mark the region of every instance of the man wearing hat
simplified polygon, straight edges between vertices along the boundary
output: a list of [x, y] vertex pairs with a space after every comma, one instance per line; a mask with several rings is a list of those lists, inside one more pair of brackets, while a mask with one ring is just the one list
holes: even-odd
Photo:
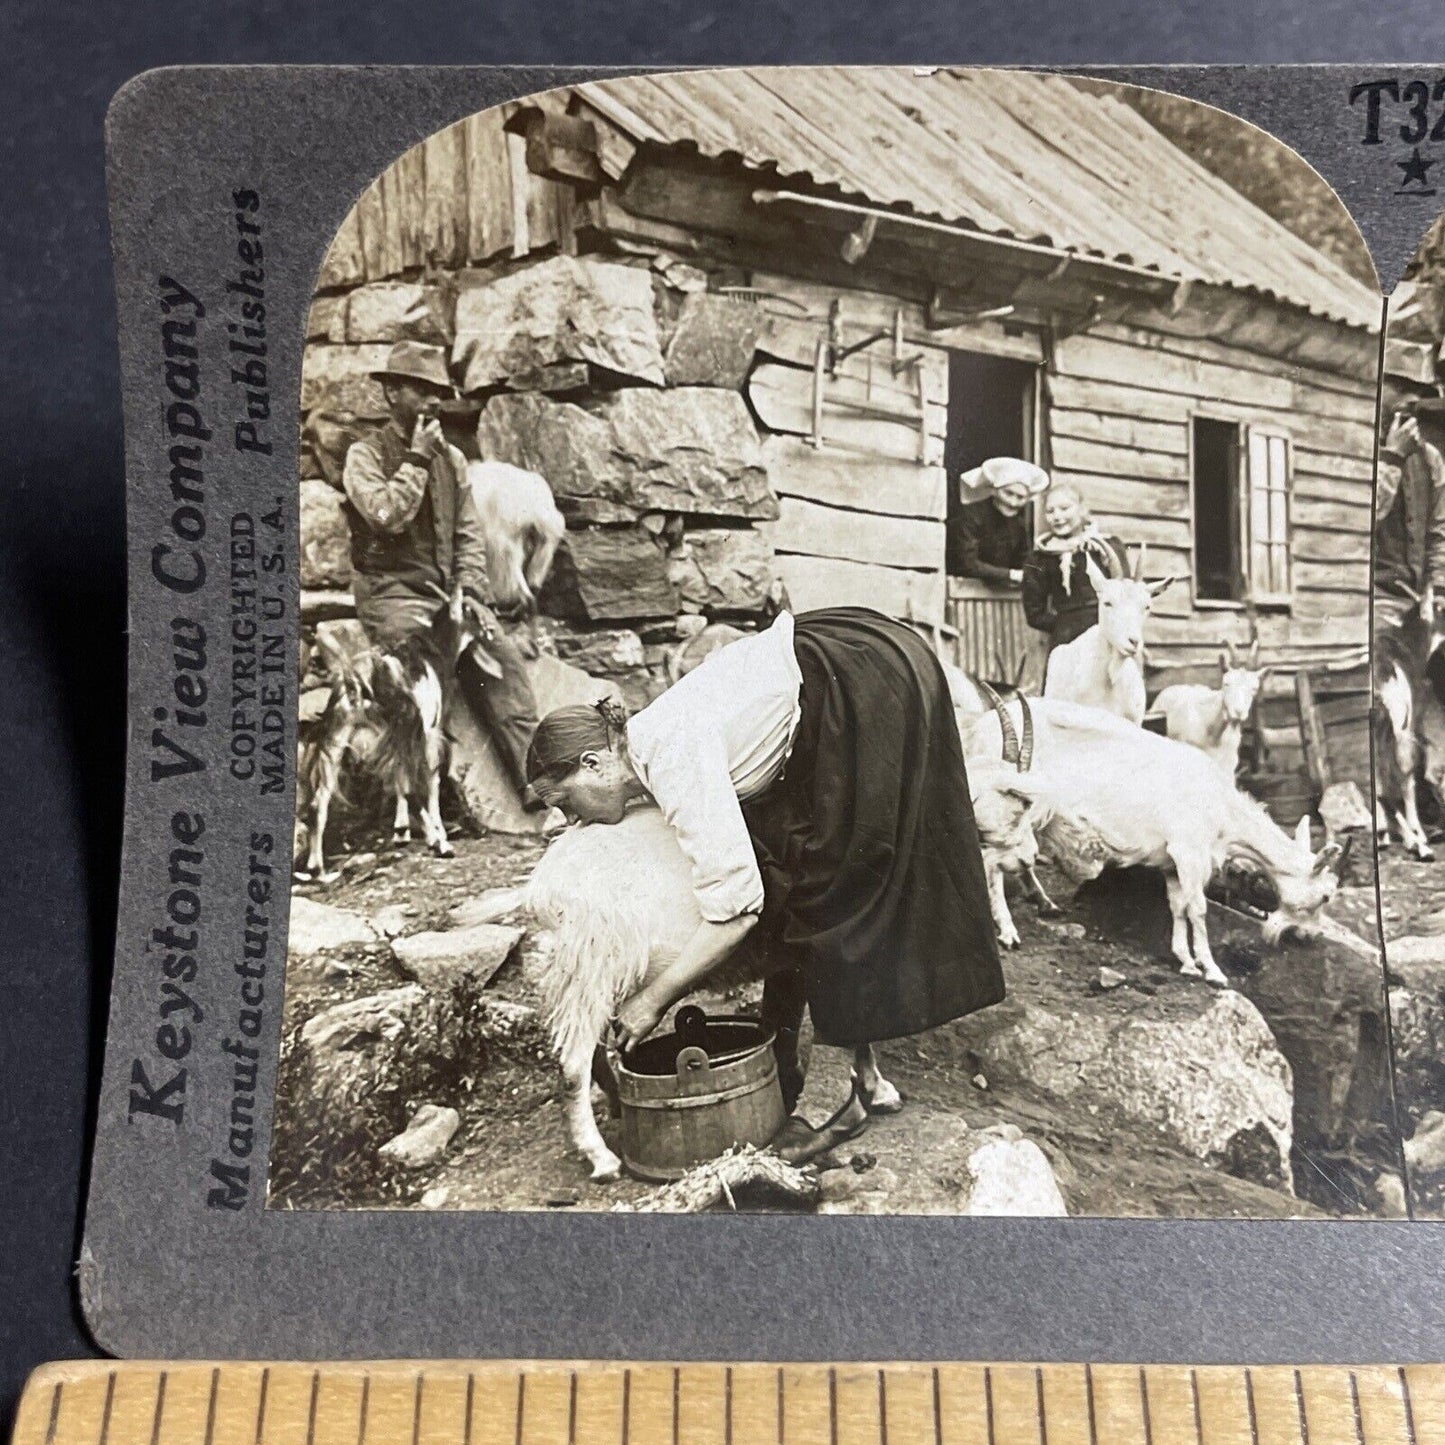
[[1024, 565], [1032, 549], [1031, 529], [1025, 511], [1030, 500], [1049, 488], [1049, 474], [1033, 463], [1014, 457], [993, 457], [959, 477], [962, 505], [948, 521], [946, 533], [946, 570], [949, 574], [978, 578], [995, 584], [1016, 587], [1022, 582]]
[[454, 396], [443, 347], [404, 340], [393, 345], [385, 365], [372, 373], [383, 386], [391, 416], [385, 428], [348, 448], [343, 469], [358, 618], [373, 644], [391, 647], [428, 628], [458, 583], [487, 631], [484, 648], [502, 671], [499, 678], [470, 651], [457, 664], [462, 695], [490, 730], [509, 775], [530, 808], [539, 806], [526, 787], [526, 754], [537, 725], [536, 704], [520, 652], [496, 623], [487, 571], [485, 541], [469, 483], [464, 454], [445, 440], [438, 417], [439, 403]]
[[1423, 438], [1413, 409], [1419, 400], [1437, 395], [1431, 360], [1423, 347], [1397, 342], [1387, 345], [1381, 396], [1381, 416], [1384, 435], [1378, 463], [1373, 570], [1377, 628], [1395, 625], [1428, 591], [1445, 600], [1445, 462], [1439, 449]]

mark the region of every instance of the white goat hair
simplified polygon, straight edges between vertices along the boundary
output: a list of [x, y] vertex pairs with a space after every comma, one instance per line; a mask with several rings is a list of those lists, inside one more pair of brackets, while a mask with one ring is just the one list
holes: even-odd
[[1135, 557], [1130, 578], [1107, 578], [1089, 554], [1085, 555], [1087, 573], [1098, 599], [1099, 621], [1074, 640], [1056, 647], [1049, 656], [1043, 692], [1045, 697], [1074, 702], [1111, 712], [1139, 726], [1147, 709], [1143, 674], [1144, 624], [1153, 599], [1174, 582], [1173, 576], [1150, 584], [1141, 579], [1147, 549], [1142, 545]]
[[468, 464], [468, 475], [487, 547], [489, 578], [494, 596], [504, 609], [532, 610], [537, 595], [550, 570], [557, 549], [565, 533], [565, 521], [543, 476], [500, 461], [475, 461]]
[[[1266, 937], [1275, 942], [1287, 928], [1312, 928], [1337, 889], [1338, 844], [1329, 844], [1317, 855], [1310, 848], [1307, 817], [1293, 839], [1276, 825], [1261, 804], [1240, 792], [1200, 750], [1132, 725], [1102, 710], [1047, 700], [1033, 701], [1036, 764], [1047, 774], [1051, 804], [1082, 820], [1099, 839], [1113, 866], [1150, 866], [1164, 871], [1173, 924], [1171, 947], [1183, 973], [1221, 984], [1228, 982], [1214, 960], [1207, 936], [1205, 887], [1228, 860], [1241, 860], [1263, 871], [1275, 885], [1281, 903], [1265, 924]], [[990, 714], [974, 722], [966, 745], [971, 756], [995, 757], [1002, 743], [998, 718]]]
[[1268, 669], [1240, 665], [1231, 658], [1221, 655], [1221, 686], [1213, 689], [1200, 684], [1176, 684], [1163, 688], [1154, 700], [1153, 709], [1164, 716], [1167, 736], [1193, 746], [1205, 753], [1228, 779], [1234, 779], [1238, 769], [1243, 728], [1249, 719]]

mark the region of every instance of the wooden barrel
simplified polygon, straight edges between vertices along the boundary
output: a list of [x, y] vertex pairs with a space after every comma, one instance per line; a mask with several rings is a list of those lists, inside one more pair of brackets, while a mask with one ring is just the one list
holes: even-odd
[[617, 1062], [617, 1080], [621, 1105], [622, 1157], [630, 1172], [645, 1179], [666, 1181], [681, 1177], [689, 1168], [718, 1156], [738, 1144], [766, 1145], [786, 1119], [771, 1038], [754, 1019], [738, 1016], [703, 1017], [697, 1008], [679, 1013], [679, 1031], [646, 1042]]

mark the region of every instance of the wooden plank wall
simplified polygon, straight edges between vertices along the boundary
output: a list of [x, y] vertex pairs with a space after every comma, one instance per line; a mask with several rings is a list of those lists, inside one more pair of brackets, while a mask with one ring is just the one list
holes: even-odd
[[508, 107], [482, 110], [435, 134], [399, 157], [363, 192], [338, 229], [321, 270], [317, 291], [335, 290], [417, 272], [428, 266], [455, 269], [509, 255], [520, 256], [557, 243], [564, 225], [564, 186], [530, 174], [525, 165], [525, 141], [502, 131]]
[[1295, 662], [1334, 656], [1366, 644], [1374, 395], [1370, 383], [1288, 363], [1237, 347], [1112, 323], [1057, 341], [1044, 406], [1047, 459], [1055, 476], [1077, 480], [1100, 525], [1130, 543], [1149, 542], [1148, 574], [1184, 578], [1159, 599], [1147, 633], [1152, 661], [1161, 666], [1213, 665], [1222, 639], [1247, 637], [1247, 621], [1238, 609], [1195, 608], [1192, 595], [1190, 419], [1195, 412], [1284, 430], [1292, 438], [1292, 540], [1293, 606], [1260, 616], [1263, 658]]

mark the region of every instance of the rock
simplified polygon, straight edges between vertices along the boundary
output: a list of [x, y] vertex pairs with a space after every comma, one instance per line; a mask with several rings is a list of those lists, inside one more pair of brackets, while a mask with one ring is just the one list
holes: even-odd
[[1386, 957], [1388, 965], [1393, 969], [1408, 967], [1438, 965], [1445, 969], [1445, 937], [1435, 936], [1406, 936], [1389, 941], [1386, 946]]
[[300, 409], [304, 413], [320, 408], [333, 412], [349, 413], [360, 419], [384, 420], [388, 414], [383, 388], [370, 374], [371, 370], [385, 365], [390, 348], [387, 344], [348, 345], [312, 344], [305, 348], [302, 371]]
[[425, 932], [395, 939], [392, 944], [393, 955], [403, 974], [435, 992], [449, 989], [464, 978], [480, 988], [491, 979], [521, 941], [523, 930], [486, 923], [442, 932]]
[[427, 1104], [421, 1106], [411, 1118], [405, 1130], [382, 1146], [378, 1153], [385, 1159], [409, 1169], [424, 1168], [439, 1162], [460, 1126], [460, 1116], [455, 1109]]
[[756, 612], [766, 604], [773, 579], [773, 548], [765, 534], [752, 528], [719, 528], [688, 531], [681, 554], [667, 558], [667, 574], [684, 602], [711, 612]]
[[543, 605], [556, 614], [579, 621], [597, 621], [667, 617], [679, 611], [679, 596], [669, 576], [667, 560], [658, 544], [642, 529], [609, 527], [567, 532], [542, 593]]
[[443, 1208], [447, 1203], [450, 1197], [449, 1188], [444, 1184], [431, 1187], [422, 1194], [420, 1202], [423, 1208], [431, 1210]]
[[564, 514], [587, 517], [597, 521], [623, 521], [653, 511], [776, 520], [779, 506], [769, 487], [755, 425], [741, 396], [735, 391], [697, 386], [659, 392], [636, 387], [622, 390], [586, 409], [533, 394], [494, 396], [482, 410], [477, 441], [483, 454], [545, 475]]
[[409, 922], [408, 915], [414, 911], [406, 905], [392, 904], [384, 907], [371, 917], [371, 925], [378, 935], [387, 939], [394, 939], [405, 933]]
[[966, 1164], [972, 1183], [966, 1214], [974, 1217], [995, 1216], [1066, 1217], [1068, 1212], [1049, 1160], [1036, 1143], [1023, 1137], [1018, 1129], [1006, 1125], [982, 1131], [977, 1146], [967, 1155]]
[[355, 971], [352, 965], [338, 959], [329, 959], [323, 964], [322, 975], [325, 980], [338, 982], [350, 978]]
[[1394, 1048], [1397, 1092], [1405, 1105], [1427, 1106], [1445, 1098], [1445, 951], [1440, 938], [1416, 937], [1388, 942], [1385, 951], [1389, 979], [1388, 996]]
[[[542, 812], [526, 813], [492, 740], [467, 707], [453, 708], [447, 723], [453, 739], [451, 775], [471, 816], [483, 829], [510, 834], [536, 835], [542, 832], [548, 813]], [[593, 703], [602, 698], [621, 696], [617, 687], [609, 681], [597, 679], [546, 654], [525, 663], [540, 718], [555, 708], [572, 704]]]
[[1403, 1148], [1406, 1163], [1411, 1171], [1425, 1175], [1433, 1175], [1445, 1172], [1445, 1114], [1438, 1110], [1431, 1110], [1420, 1119], [1411, 1138], [1405, 1141]]
[[374, 1044], [391, 1042], [399, 1038], [426, 1004], [426, 993], [419, 985], [411, 984], [340, 1004], [312, 1016], [300, 1029], [301, 1041], [317, 1054], [335, 1054], [354, 1051]]
[[[1015, 1082], [1058, 1098], [1081, 1097], [1087, 1101], [1152, 1127], [1195, 1158], [1217, 1164], [1241, 1156], [1254, 1161], [1256, 1184], [1289, 1184], [1292, 1131], [1291, 1072], [1258, 1010], [1238, 992], [1191, 986], [1122, 1007], [1113, 995], [1080, 995], [1074, 1008], [1044, 1007], [1022, 993], [953, 1027], [982, 1061], [993, 1081]], [[1263, 1131], [1269, 1145], [1261, 1162], [1255, 1130]]]
[[344, 313], [345, 296], [322, 295], [313, 297], [308, 313], [306, 340], [310, 342], [331, 340], [336, 341], [344, 340], [344, 322], [338, 324], [337, 318]]
[[454, 906], [447, 914], [452, 929], [465, 929], [478, 925], [496, 923], [522, 906], [522, 888], [492, 888], [485, 891], [476, 898]]
[[287, 948], [291, 959], [307, 959], [326, 953], [377, 942], [377, 935], [365, 918], [347, 910], [318, 902], [298, 894], [291, 901]]
[[1400, 1219], [1407, 1218], [1409, 1213], [1405, 1183], [1397, 1173], [1387, 1171], [1380, 1174], [1374, 1182], [1374, 1193], [1378, 1203], [1379, 1212], [1383, 1217]]
[[583, 631], [575, 630], [562, 621], [550, 618], [538, 618], [538, 629], [545, 639], [545, 644], [557, 657], [593, 675], [611, 675], [645, 667], [646, 659], [641, 638], [635, 630], [618, 628], [600, 628]]
[[[1382, 977], [1378, 961], [1327, 937], [1266, 942], [1257, 920], [1210, 902], [1206, 921], [1214, 952], [1224, 971], [1261, 1013], [1291, 1071], [1294, 1102], [1293, 1141], [1302, 1154], [1333, 1148], [1332, 1142], [1371, 1125], [1390, 1105], [1390, 1064], [1386, 1047]], [[1141, 869], [1112, 872], [1080, 888], [1070, 909], [1089, 927], [1089, 932], [1142, 961], [1168, 960], [1171, 923], [1163, 882], [1156, 872]], [[1148, 972], [1147, 983], [1157, 985], [1159, 1005], [1175, 995], [1181, 981], [1172, 963], [1168, 971]], [[1297, 1181], [1302, 1191], [1318, 1190], [1319, 1202], [1329, 1207], [1328, 1186], [1308, 1173]], [[1142, 992], [1142, 982], [1133, 980], [1131, 993]]]
[[693, 291], [685, 296], [663, 360], [668, 386], [704, 385], [740, 390], [747, 378], [758, 340], [767, 324], [767, 316], [755, 305], [728, 297]]
[[300, 473], [303, 478], [322, 478], [337, 490], [342, 487], [346, 454], [353, 443], [375, 433], [381, 424], [381, 417], [361, 417], [350, 411], [321, 407], [306, 414], [302, 432], [302, 448], [300, 460]]
[[342, 508], [344, 496], [324, 480], [301, 480], [300, 487], [300, 568], [301, 586], [309, 588], [344, 587], [350, 585], [352, 574], [349, 527]]
[[445, 344], [446, 340], [439, 313], [429, 301], [435, 302], [436, 287], [428, 288], [417, 282], [381, 281], [358, 287], [349, 293], [341, 322], [344, 328], [344, 340], [353, 343], [390, 343], [400, 339], [424, 341], [433, 344]]
[[1370, 827], [1372, 822], [1371, 812], [1366, 804], [1359, 786], [1354, 780], [1332, 783], [1324, 789], [1317, 810], [1329, 838]]
[[1098, 986], [1103, 990], [1108, 991], [1124, 985], [1127, 981], [1126, 976], [1118, 971], [1107, 966], [1101, 966], [1098, 971], [1097, 978]]
[[661, 385], [665, 379], [656, 325], [652, 280], [647, 269], [560, 255], [481, 285], [465, 285], [457, 295], [452, 363], [461, 370], [463, 391], [473, 392], [508, 382], [514, 374], [531, 372], [563, 362], [585, 362], [617, 375]]

